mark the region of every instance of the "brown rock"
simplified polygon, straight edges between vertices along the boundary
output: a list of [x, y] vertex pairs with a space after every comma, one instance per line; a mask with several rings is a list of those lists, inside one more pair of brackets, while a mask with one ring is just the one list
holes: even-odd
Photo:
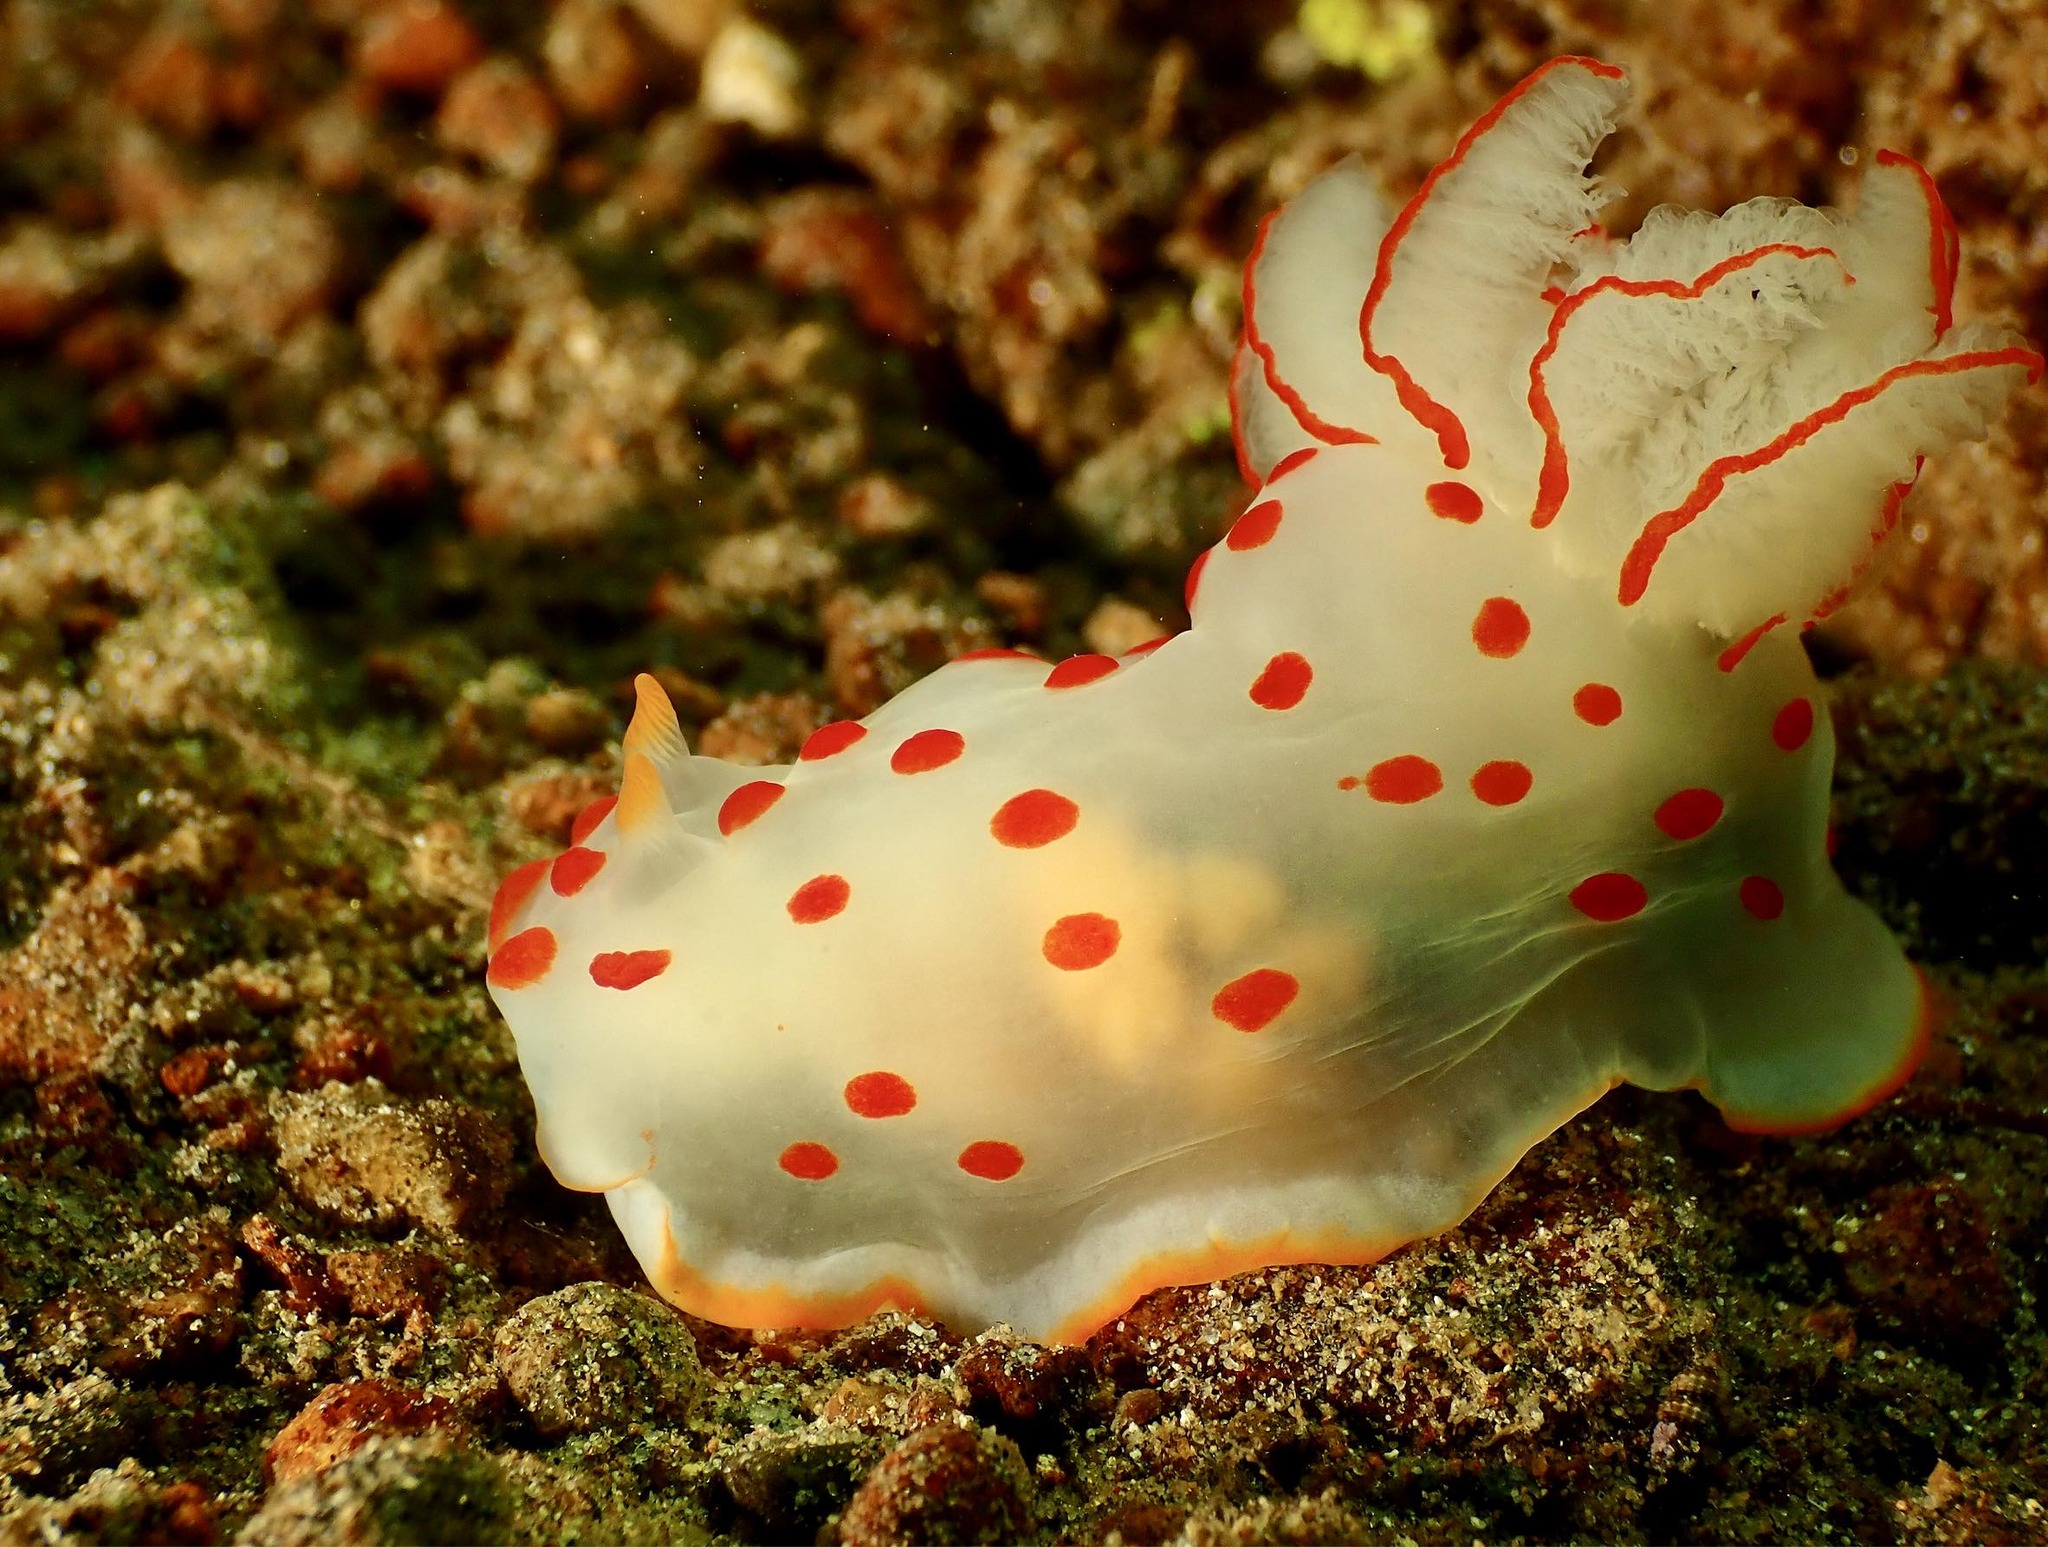
[[268, 71], [260, 60], [246, 57], [227, 62], [216, 70], [214, 81], [214, 107], [219, 118], [230, 126], [246, 132], [258, 129], [269, 114], [272, 104]]
[[[42, 1492], [62, 1492], [98, 1468], [109, 1466], [133, 1448], [147, 1426], [150, 1407], [147, 1397], [97, 1371], [40, 1391], [30, 1390], [7, 1400], [0, 1410], [5, 1416], [5, 1428], [0, 1430], [0, 1479], [25, 1482]], [[11, 1512], [6, 1518], [10, 1527], [15, 1523]]]
[[128, 975], [140, 964], [146, 941], [142, 925], [126, 904], [133, 887], [115, 873], [102, 871], [85, 883], [64, 888], [52, 897], [34, 934], [10, 951], [0, 952], [0, 1085], [12, 1080], [37, 1081], [58, 1073], [85, 1071], [124, 1019], [131, 986]]
[[850, 587], [833, 594], [820, 614], [826, 632], [826, 676], [841, 714], [856, 718], [865, 716], [912, 683], [955, 656], [993, 643], [984, 623], [965, 618], [901, 590], [877, 599]]
[[325, 1261], [328, 1273], [353, 1314], [384, 1322], [401, 1321], [419, 1314], [431, 1314], [442, 1305], [446, 1292], [446, 1269], [440, 1258], [422, 1251], [396, 1247], [353, 1251], [335, 1251]]
[[801, 523], [790, 521], [720, 539], [707, 550], [702, 566], [705, 583], [714, 592], [734, 603], [751, 606], [780, 601], [801, 602], [838, 576], [841, 560], [818, 534]]
[[4, 1516], [9, 1543], [77, 1542], [162, 1544], [166, 1547], [211, 1547], [220, 1537], [212, 1498], [203, 1485], [188, 1480], [165, 1483], [150, 1475], [132, 1456], [123, 1456], [115, 1465], [97, 1470], [66, 1498], [27, 1498]]
[[[495, 243], [489, 257], [473, 242], [436, 235], [417, 242], [394, 261], [360, 309], [359, 320], [371, 360], [380, 370], [404, 378], [453, 376], [464, 361], [493, 353], [508, 340], [522, 309], [564, 305], [581, 292], [575, 271], [558, 252], [521, 241]], [[348, 412], [364, 422], [391, 422], [389, 406], [354, 404]]]
[[843, 489], [834, 505], [837, 518], [853, 534], [871, 542], [911, 536], [930, 527], [938, 514], [932, 502], [884, 474], [875, 473], [857, 478]]
[[640, 63], [642, 48], [617, 5], [608, 0], [563, 0], [554, 7], [541, 51], [557, 95], [571, 115], [610, 123], [624, 116], [645, 85]]
[[394, 1057], [385, 1039], [367, 1027], [343, 1020], [325, 1023], [303, 1034], [309, 1039], [292, 1074], [292, 1087], [299, 1090], [315, 1090], [328, 1083], [353, 1084], [368, 1080], [389, 1082], [393, 1071]]
[[827, 1424], [843, 1424], [858, 1428], [885, 1427], [894, 1411], [904, 1404], [904, 1390], [896, 1384], [850, 1376], [838, 1383], [818, 1409], [818, 1418]]
[[977, 597], [1004, 619], [1015, 633], [1028, 638], [1038, 636], [1046, 625], [1050, 607], [1050, 600], [1044, 584], [1031, 576], [999, 570], [986, 572], [976, 580], [975, 589]]
[[372, 1433], [350, 1454], [310, 1474], [279, 1481], [236, 1539], [266, 1547], [374, 1547], [403, 1542], [500, 1542], [518, 1539], [521, 1497], [503, 1462], [443, 1429], [418, 1433]]
[[[652, 502], [677, 506], [697, 498], [696, 476], [703, 457], [683, 411], [684, 394], [697, 366], [660, 314], [641, 301], [601, 310], [583, 295], [576, 272], [558, 250], [496, 230], [480, 244], [430, 239], [399, 260], [363, 311], [373, 354], [412, 357], [446, 359], [466, 343], [479, 354], [497, 337], [508, 345], [485, 369], [471, 371], [469, 389], [442, 412], [438, 424], [450, 474], [464, 487], [463, 511], [475, 531], [527, 541], [578, 542], [602, 533], [625, 510]], [[485, 277], [477, 278], [467, 266], [479, 260]]]
[[845, 294], [862, 324], [871, 331], [897, 343], [915, 345], [933, 341], [936, 323], [912, 281], [890, 231], [870, 198], [847, 190], [811, 190], [788, 196], [769, 209], [759, 251], [762, 270], [769, 279], [789, 292], [833, 291]]
[[181, 1098], [194, 1096], [218, 1079], [226, 1067], [235, 1061], [237, 1050], [229, 1045], [211, 1044], [185, 1049], [165, 1062], [159, 1070], [159, 1080], [168, 1094]]
[[357, 35], [355, 55], [358, 72], [371, 82], [389, 89], [435, 96], [483, 54], [481, 41], [460, 10], [442, 0], [394, 0], [371, 14]]
[[1099, 603], [1084, 622], [1082, 632], [1084, 643], [1090, 651], [1113, 656], [1120, 655], [1163, 636], [1167, 631], [1149, 611], [1119, 597], [1109, 595]]
[[1175, 1541], [1188, 1514], [1187, 1508], [1146, 1501], [1138, 1501], [1118, 1505], [1095, 1522], [1090, 1533], [1093, 1539], [1118, 1547], [1159, 1547]]
[[830, 1515], [848, 1500], [881, 1453], [877, 1440], [854, 1429], [828, 1424], [783, 1433], [756, 1431], [720, 1455], [720, 1477], [736, 1504], [759, 1522], [759, 1534], [768, 1540], [814, 1540]]
[[407, 1221], [433, 1229], [456, 1231], [469, 1228], [496, 1209], [506, 1190], [512, 1147], [508, 1134], [490, 1116], [458, 1102], [438, 1098], [416, 1103], [396, 1101], [378, 1080], [351, 1086], [331, 1083], [311, 1093], [283, 1093], [274, 1099], [273, 1120], [280, 1174], [305, 1203], [348, 1224], [385, 1227]]
[[465, 71], [449, 88], [434, 122], [436, 135], [444, 146], [473, 156], [491, 170], [521, 183], [536, 181], [554, 161], [558, 124], [555, 106], [546, 89], [520, 61], [507, 56], [495, 56]]
[[1842, 1266], [1847, 1285], [1874, 1329], [1936, 1349], [1978, 1355], [1997, 1344], [2014, 1304], [2014, 1292], [1992, 1243], [1981, 1211], [1969, 1193], [1951, 1185], [1914, 1184], [1885, 1190], [1876, 1197], [1877, 1214], [1846, 1240]]
[[0, 245], [0, 343], [33, 341], [49, 333], [74, 313], [77, 304], [97, 287], [97, 279], [78, 242], [52, 225], [30, 220], [15, 227]]
[[52, 1143], [63, 1144], [89, 1140], [108, 1133], [116, 1124], [116, 1113], [97, 1080], [80, 1070], [55, 1073], [35, 1086], [36, 1130]]
[[1164, 1410], [1164, 1400], [1160, 1392], [1150, 1387], [1141, 1387], [1123, 1393], [1117, 1401], [1113, 1420], [1119, 1428], [1130, 1426], [1142, 1427], [1155, 1421]]
[[507, 812], [516, 823], [530, 833], [566, 847], [571, 826], [578, 814], [599, 798], [616, 793], [614, 782], [583, 774], [558, 774], [525, 781], [512, 787], [505, 796]]
[[97, 429], [109, 439], [123, 443], [138, 443], [150, 438], [175, 410], [179, 396], [177, 387], [160, 372], [147, 371], [128, 381], [116, 384], [98, 396], [93, 404], [93, 421]]
[[662, 41], [691, 58], [701, 57], [733, 10], [733, 0], [631, 0], [632, 7], [639, 17]]
[[[125, 863], [123, 869], [131, 876], [145, 899], [153, 899], [170, 887], [202, 906], [215, 905], [246, 879], [242, 869], [256, 845], [261, 831], [256, 819], [244, 812], [211, 813], [179, 824], [151, 849]], [[224, 969], [224, 985], [240, 1005], [256, 1008], [243, 994], [249, 981], [247, 964], [235, 963]]]
[[218, 1534], [213, 1499], [203, 1484], [188, 1480], [171, 1483], [163, 1488], [156, 1499], [160, 1518], [148, 1536], [173, 1547], [205, 1547], [217, 1540]]
[[958, 1362], [955, 1374], [966, 1390], [969, 1407], [976, 1417], [1030, 1421], [1052, 1417], [1057, 1410], [1072, 1403], [1093, 1376], [1087, 1351], [1079, 1347], [1051, 1347], [1016, 1341], [1000, 1334], [986, 1334]]
[[727, 712], [704, 727], [698, 749], [700, 753], [753, 767], [791, 761], [805, 738], [829, 717], [815, 700], [804, 694], [760, 694], [734, 702]]
[[323, 499], [343, 510], [356, 510], [377, 503], [394, 505], [413, 504], [433, 489], [434, 467], [419, 446], [402, 436], [382, 439], [357, 441], [335, 447], [314, 475], [312, 489]]
[[611, 715], [586, 691], [575, 689], [556, 689], [537, 694], [526, 706], [525, 723], [526, 733], [547, 752], [572, 758], [592, 750], [607, 741], [612, 729]]
[[374, 1437], [418, 1434], [448, 1422], [452, 1415], [447, 1403], [391, 1381], [374, 1378], [328, 1385], [275, 1436], [264, 1455], [265, 1478], [281, 1483], [319, 1472], [350, 1456]]
[[293, 982], [273, 967], [239, 961], [228, 964], [227, 985], [243, 1005], [260, 1016], [274, 1016], [297, 1004], [297, 989]]
[[75, 1350], [108, 1374], [128, 1378], [156, 1378], [203, 1369], [233, 1346], [240, 1335], [243, 1270], [226, 1227], [211, 1219], [187, 1219], [177, 1222], [163, 1235], [109, 1261], [93, 1282], [77, 1286], [43, 1308], [35, 1318], [36, 1341], [46, 1349]]
[[524, 194], [519, 186], [503, 180], [472, 175], [451, 166], [428, 166], [403, 179], [394, 190], [399, 206], [435, 231], [452, 235], [469, 236], [515, 226], [524, 219]]
[[117, 95], [130, 109], [183, 139], [196, 142], [207, 137], [214, 127], [216, 74], [214, 64], [192, 38], [180, 30], [165, 29], [146, 36], [124, 62], [116, 87]]
[[301, 174], [310, 185], [323, 192], [348, 193], [363, 185], [375, 146], [376, 90], [359, 83], [343, 87], [311, 107], [298, 119], [291, 132]]
[[498, 1328], [496, 1343], [497, 1367], [538, 1433], [551, 1440], [571, 1433], [684, 1421], [707, 1382], [689, 1329], [677, 1313], [651, 1298], [600, 1282], [577, 1284], [530, 1302]]
[[159, 232], [168, 220], [188, 209], [196, 195], [183, 167], [160, 136], [141, 123], [131, 120], [115, 135], [107, 153], [106, 183], [117, 221], [126, 227], [149, 233]]
[[240, 42], [255, 42], [270, 32], [279, 16], [284, 0], [207, 0], [207, 10], [217, 28], [227, 37]]
[[274, 345], [297, 322], [323, 309], [332, 297], [339, 273], [342, 246], [320, 202], [305, 191], [282, 182], [258, 179], [231, 179], [212, 186], [190, 208], [168, 221], [163, 234], [165, 258], [192, 287], [185, 300], [186, 315], [198, 326]]
[[[144, 358], [153, 324], [146, 314], [135, 308], [102, 307], [86, 314], [65, 330], [57, 345], [58, 358], [97, 384], [104, 384], [134, 367]], [[0, 336], [6, 335], [6, 300], [0, 297]]]
[[399, 423], [399, 410], [390, 395], [371, 384], [359, 383], [334, 393], [321, 406], [318, 425], [329, 452], [312, 480], [315, 493], [344, 510], [357, 510], [376, 503], [399, 504], [415, 502], [431, 491], [436, 476], [418, 434]]
[[283, 1287], [285, 1306], [296, 1313], [305, 1313], [333, 1308], [340, 1301], [321, 1255], [305, 1242], [282, 1231], [267, 1215], [257, 1214], [243, 1223], [241, 1241]]
[[985, 1430], [942, 1423], [917, 1431], [884, 1457], [849, 1501], [840, 1518], [839, 1539], [844, 1547], [886, 1547], [906, 1541], [993, 1543], [1019, 1541], [1033, 1529], [1032, 1480], [1022, 1454], [1011, 1440]]
[[636, 1282], [641, 1272], [609, 1216], [592, 1212], [566, 1230], [554, 1221], [516, 1216], [509, 1218], [492, 1242], [501, 1281], [537, 1289], [599, 1279], [621, 1282]]
[[721, 132], [696, 112], [676, 110], [657, 116], [639, 137], [639, 162], [621, 180], [617, 191], [591, 215], [591, 229], [609, 243], [622, 243], [680, 216], [720, 154]]

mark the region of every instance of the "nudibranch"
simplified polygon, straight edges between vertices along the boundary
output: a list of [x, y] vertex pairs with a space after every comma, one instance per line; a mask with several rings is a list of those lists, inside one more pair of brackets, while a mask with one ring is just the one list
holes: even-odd
[[1799, 635], [1871, 576], [1924, 455], [1978, 434], [2041, 359], [2008, 334], [1951, 320], [1957, 238], [1927, 172], [1880, 153], [1851, 215], [1758, 199], [1717, 215], [1658, 209], [1625, 241], [1605, 233], [1588, 160], [1627, 98], [1620, 69], [1567, 57], [1538, 70], [1484, 116], [1397, 211], [1355, 161], [1329, 171], [1268, 220], [1248, 266], [1232, 419], [1253, 500], [1188, 576], [1189, 630], [1120, 658], [985, 651], [951, 662], [866, 718], [820, 728], [789, 766], [754, 770], [691, 754], [660, 688], [641, 677], [618, 796], [583, 813], [567, 852], [513, 872], [491, 911], [489, 985], [515, 1035], [547, 1163], [567, 1187], [601, 1191], [655, 1286], [682, 1308], [732, 1325], [832, 1327], [890, 1305], [1047, 1339], [1081, 1339], [1151, 1289], [1290, 1262], [1363, 1263], [1461, 1220], [1531, 1146], [1617, 1083], [1700, 1090], [1740, 1130], [1794, 1134], [1844, 1122], [1900, 1086], [1927, 1036], [1920, 981], [1883, 924], [1841, 887], [1826, 856], [1832, 732]]

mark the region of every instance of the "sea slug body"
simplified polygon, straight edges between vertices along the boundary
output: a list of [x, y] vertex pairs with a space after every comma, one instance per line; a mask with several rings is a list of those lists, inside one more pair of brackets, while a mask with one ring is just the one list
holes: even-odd
[[1189, 578], [1192, 628], [1145, 652], [1048, 664], [1006, 652], [953, 662], [860, 722], [826, 725], [787, 768], [744, 769], [689, 754], [668, 701], [643, 677], [618, 799], [586, 814], [567, 853], [509, 876], [491, 916], [490, 988], [515, 1034], [547, 1162], [566, 1186], [601, 1191], [656, 1287], [685, 1309], [736, 1325], [837, 1326], [889, 1305], [1056, 1340], [1083, 1337], [1150, 1289], [1288, 1261], [1363, 1262], [1459, 1221], [1533, 1144], [1618, 1082], [1700, 1089], [1740, 1129], [1785, 1133], [1832, 1126], [1884, 1099], [1912, 1070], [1926, 1033], [1919, 980], [1882, 924], [1838, 884], [1824, 852], [1833, 740], [1798, 632], [1868, 579], [1924, 455], [1978, 434], [2040, 359], [2010, 336], [1951, 319], [1956, 235], [1924, 171], [1880, 154], [1850, 216], [1762, 199], [1714, 216], [1659, 209], [1626, 241], [1600, 230], [1601, 185], [1583, 170], [1627, 98], [1619, 69], [1569, 57], [1540, 69], [1480, 120], [1405, 206], [1392, 211], [1358, 163], [1336, 166], [1268, 221], [1251, 261], [1231, 406], [1252, 502]]

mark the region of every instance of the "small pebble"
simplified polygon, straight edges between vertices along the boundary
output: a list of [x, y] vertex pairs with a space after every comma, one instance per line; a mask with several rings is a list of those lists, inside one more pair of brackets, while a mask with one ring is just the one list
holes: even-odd
[[624, 115], [644, 86], [640, 46], [616, 5], [607, 0], [565, 0], [554, 8], [542, 45], [542, 53], [555, 92], [569, 113], [581, 118], [611, 123]]
[[800, 95], [802, 60], [781, 36], [742, 16], [735, 16], [720, 30], [703, 61], [698, 106], [713, 121], [744, 124], [769, 139], [794, 137], [807, 119]]
[[464, 72], [449, 88], [435, 121], [436, 138], [447, 148], [472, 155], [490, 170], [519, 182], [533, 182], [549, 168], [555, 156], [558, 122], [556, 108], [546, 89], [520, 61], [497, 55]]
[[440, 0], [395, 0], [372, 13], [357, 37], [356, 61], [359, 72], [370, 81], [385, 88], [424, 95], [437, 95], [482, 55], [482, 43], [459, 9]]
[[447, 1421], [451, 1413], [447, 1403], [391, 1381], [373, 1378], [327, 1385], [276, 1435], [264, 1454], [265, 1475], [279, 1483], [320, 1472], [358, 1451], [371, 1439], [380, 1435], [417, 1434]]
[[352, 1085], [331, 1083], [309, 1093], [282, 1093], [274, 1099], [273, 1116], [279, 1171], [304, 1203], [350, 1225], [385, 1226], [407, 1221], [436, 1230], [462, 1230], [496, 1209], [509, 1182], [510, 1138], [496, 1120], [464, 1104], [442, 1098], [410, 1103], [396, 1099], [375, 1079]]
[[1005, 1543], [1020, 1540], [1033, 1529], [1032, 1479], [1021, 1452], [1011, 1440], [987, 1430], [938, 1423], [914, 1433], [883, 1458], [852, 1497], [840, 1517], [839, 1536], [842, 1547], [891, 1547], [904, 1542]]
[[706, 1379], [690, 1331], [676, 1312], [648, 1297], [598, 1281], [572, 1286], [529, 1302], [499, 1327], [495, 1343], [497, 1367], [538, 1433], [551, 1440], [573, 1433], [685, 1420], [704, 1389]]

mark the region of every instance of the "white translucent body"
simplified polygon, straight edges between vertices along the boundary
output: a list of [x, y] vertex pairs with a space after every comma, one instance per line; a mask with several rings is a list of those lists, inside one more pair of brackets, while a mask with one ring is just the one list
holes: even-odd
[[[1614, 1083], [1698, 1087], [1746, 1128], [1794, 1130], [1852, 1114], [1903, 1077], [1922, 1031], [1917, 979], [1881, 923], [1844, 893], [1824, 857], [1832, 747], [1826, 715], [1789, 751], [1773, 733], [1789, 703], [1823, 700], [1791, 626], [1729, 660], [1733, 639], [1775, 612], [1803, 618], [1867, 558], [1873, 521], [1919, 452], [1980, 428], [2026, 360], [1993, 358], [1905, 381], [1750, 480], [1727, 527], [1712, 506], [1672, 540], [1640, 605], [1617, 600], [1616, 571], [1642, 524], [1727, 448], [1747, 449], [1896, 362], [2003, 341], [1938, 339], [1927, 204], [1890, 180], [1861, 227], [1800, 208], [1736, 211], [1743, 230], [1657, 217], [1657, 272], [1690, 280], [1743, 245], [1836, 237], [1872, 277], [1844, 290], [1852, 262], [1760, 259], [1758, 282], [1618, 318], [1587, 302], [1550, 356], [1572, 490], [1547, 526], [1531, 525], [1545, 436], [1529, 413], [1530, 369], [1561, 296], [1641, 260], [1580, 230], [1597, 197], [1580, 169], [1620, 98], [1619, 82], [1568, 60], [1525, 86], [1412, 220], [1391, 265], [1379, 239], [1388, 216], [1355, 165], [1339, 169], [1272, 225], [1253, 282], [1257, 344], [1241, 355], [1235, 388], [1244, 460], [1263, 478], [1288, 451], [1320, 447], [1259, 495], [1282, 508], [1271, 540], [1209, 555], [1189, 631], [1085, 686], [1048, 688], [1046, 664], [1005, 658], [952, 664], [880, 708], [846, 751], [784, 769], [744, 770], [692, 757], [650, 717], [628, 742], [660, 771], [662, 796], [586, 837], [606, 866], [572, 897], [540, 887], [506, 928], [551, 934], [555, 964], [535, 982], [493, 989], [516, 1035], [548, 1162], [567, 1185], [601, 1190], [654, 1282], [689, 1310], [829, 1324], [890, 1301], [1040, 1336], [1080, 1336], [1146, 1288], [1260, 1260], [1367, 1259], [1459, 1220], [1531, 1145]], [[1414, 421], [1359, 343], [1368, 278], [1350, 269], [1317, 286], [1306, 253], [1375, 254], [1390, 276], [1369, 333], [1469, 435], [1470, 462], [1447, 466], [1439, 424]], [[1005, 801], [1040, 788], [1076, 804], [1073, 830], [1037, 848], [1006, 847], [990, 828]], [[1223, 985], [1262, 969], [1289, 974], [1299, 996], [1255, 1032], [1227, 1024], [1212, 1004]], [[1115, 953], [1078, 971], [1048, 960], [1047, 929], [1078, 913], [1117, 921]], [[1473, 622], [1489, 598], [1510, 598], [1530, 619], [1527, 645], [1501, 658], [1476, 648]], [[1394, 758], [1427, 758], [1443, 788], [1409, 804], [1375, 798], [1369, 772]], [[625, 991], [597, 986], [586, 965], [603, 952], [669, 951], [667, 970]], [[1704, 836], [1672, 838], [1654, 813], [1685, 789], [1713, 790], [1726, 809]], [[1572, 900], [1582, 882], [1609, 872], [1641, 884], [1641, 911], [1603, 921]], [[878, 1119], [852, 1109], [848, 1081], [880, 1070], [915, 1089], [914, 1109]], [[715, 813], [736, 784], [765, 776], [787, 788], [759, 820], [723, 837]], [[965, 739], [957, 760], [913, 775], [889, 767], [901, 742], [935, 728]], [[1300, 655], [1314, 675], [1298, 703], [1263, 708], [1252, 687], [1281, 654]], [[1491, 806], [1468, 781], [1501, 759], [1527, 766], [1527, 796]], [[799, 924], [789, 902], [815, 876], [847, 882], [843, 911]], [[968, 1145], [1013, 1145], [1022, 1169], [999, 1181], [962, 1169]], [[778, 1163], [793, 1143], [829, 1147], [837, 1169], [807, 1180]], [[1621, 717], [1596, 725], [1573, 709], [1587, 683], [1619, 693]], [[1446, 519], [1428, 491], [1452, 483], [1478, 496], [1478, 520]], [[1757, 877], [1783, 897], [1768, 919], [1740, 900]], [[1377, 444], [1326, 444], [1333, 426], [1372, 434]]]

